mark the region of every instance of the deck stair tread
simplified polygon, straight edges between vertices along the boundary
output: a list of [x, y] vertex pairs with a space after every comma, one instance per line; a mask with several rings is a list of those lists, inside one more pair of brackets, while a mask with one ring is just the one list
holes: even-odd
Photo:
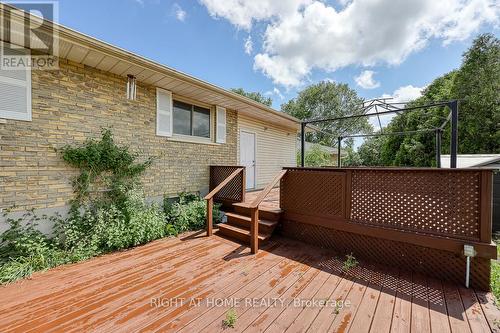
[[[248, 225], [250, 225], [251, 219], [250, 217], [240, 214], [236, 213], [228, 212], [224, 214], [230, 218], [241, 220], [245, 222], [248, 222]], [[274, 227], [279, 223], [276, 221], [272, 221], [263, 219], [259, 219], [259, 225], [263, 225], [267, 227]]]
[[[251, 234], [250, 235], [251, 219], [250, 215], [252, 210], [247, 203], [234, 203], [233, 206], [234, 211], [226, 212], [227, 222], [219, 225], [219, 229], [218, 233], [230, 238], [234, 238], [246, 242], [250, 242]], [[268, 240], [277, 226], [279, 222], [282, 211], [280, 208], [259, 207], [258, 238], [260, 243]]]
[[[224, 235], [237, 238], [241, 240], [249, 241], [250, 239], [250, 230], [237, 226], [225, 223], [222, 223], [218, 225], [219, 228], [218, 233], [222, 233]], [[259, 232], [259, 233], [258, 237], [259, 241], [265, 241], [269, 239], [271, 235], [270, 233], [265, 233]]]
[[[259, 206], [259, 211], [262, 212], [269, 212], [278, 214], [283, 212], [282, 209], [278, 208], [267, 207], [263, 206]], [[236, 207], [247, 208], [249, 208], [250, 203], [242, 202], [240, 203], [233, 203], [232, 205]]]

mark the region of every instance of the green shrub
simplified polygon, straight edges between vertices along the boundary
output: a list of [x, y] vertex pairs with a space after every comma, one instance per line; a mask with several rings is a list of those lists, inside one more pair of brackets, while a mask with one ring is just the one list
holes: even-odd
[[[206, 201], [196, 194], [180, 193], [178, 202], [172, 202], [169, 198], [164, 198], [164, 210], [168, 223], [178, 232], [186, 232], [184, 231], [203, 229], [206, 225]], [[213, 215], [215, 223], [220, 222], [220, 204], [214, 204], [213, 211]]]
[[[497, 306], [500, 306], [500, 259], [495, 260], [492, 260], [491, 265], [491, 281], [490, 285], [492, 292], [496, 298], [496, 302]], [[500, 238], [497, 234], [495, 238], [494, 239], [495, 244], [496, 242], [497, 250], [497, 254], [498, 258], [500, 258]]]
[[[206, 202], [196, 194], [180, 193], [178, 202], [174, 203], [164, 200], [163, 208], [156, 204], [147, 204], [141, 191], [139, 177], [151, 163], [151, 158], [142, 163], [136, 162], [137, 155], [130, 153], [127, 147], [119, 147], [115, 145], [111, 131], [103, 130], [101, 140], [89, 140], [81, 147], [66, 146], [62, 150], [63, 160], [80, 169], [80, 175], [73, 181], [76, 197], [71, 206], [69, 216], [63, 220], [60, 215], [38, 217], [31, 211], [17, 219], [7, 218], [10, 229], [0, 236], [0, 283], [10, 282], [30, 275], [35, 271], [47, 269], [62, 264], [80, 261], [105, 253], [146, 243], [153, 240], [191, 230], [201, 229], [205, 226], [206, 212]], [[54, 225], [53, 238], [49, 238], [36, 228], [40, 222], [46, 220]], [[219, 205], [214, 205], [214, 216], [216, 221], [220, 219]]]

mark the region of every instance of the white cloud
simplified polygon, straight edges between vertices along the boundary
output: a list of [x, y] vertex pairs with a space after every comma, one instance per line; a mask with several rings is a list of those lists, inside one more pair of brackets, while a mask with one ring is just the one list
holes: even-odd
[[135, 2], [141, 6], [144, 6], [144, 0], [134, 0], [134, 2]]
[[276, 96], [280, 98], [282, 100], [284, 99], [284, 95], [281, 92], [277, 87], [273, 87], [273, 90], [266, 91], [264, 94], [264, 95], [269, 97], [270, 96]]
[[174, 2], [173, 8], [175, 12], [175, 15], [176, 19], [182, 22], [184, 22], [187, 16], [187, 12], [184, 10], [182, 8], [179, 4], [175, 3]]
[[423, 87], [415, 87], [412, 85], [406, 85], [408, 86], [403, 86], [394, 91], [392, 94], [383, 94], [382, 97], [385, 98], [393, 98], [389, 101], [392, 102], [400, 103], [403, 102], [409, 102], [421, 96], [422, 96], [422, 92], [425, 88], [425, 86]]
[[266, 25], [263, 40], [262, 52], [254, 56], [254, 68], [261, 71], [276, 83], [286, 86], [298, 86], [306, 79], [313, 69], [331, 71], [351, 65], [372, 66], [376, 64], [398, 65], [411, 54], [425, 47], [430, 39], [439, 39], [444, 44], [468, 38], [483, 24], [498, 24], [499, 20], [500, 6], [495, 5], [495, 0], [412, 0], [399, 1], [387, 0], [360, 0], [344, 1], [345, 6], [337, 10], [326, 2], [315, 0], [199, 0], [205, 5], [212, 16], [226, 19], [239, 29], [250, 30], [254, 22], [260, 21]]
[[244, 47], [245, 53], [249, 55], [252, 53], [253, 49], [253, 42], [251, 36], [247, 36], [249, 37], [245, 40]]
[[[393, 103], [403, 103], [409, 102], [421, 96], [422, 96], [422, 92], [426, 87], [415, 87], [412, 85], [408, 85], [397, 88], [392, 94], [383, 94], [380, 98], [391, 98], [386, 102]], [[379, 116], [382, 127], [385, 127], [396, 114], [387, 114]], [[369, 122], [373, 125], [375, 129], [379, 129], [379, 122], [377, 116], [369, 117]], [[373, 109], [368, 113], [375, 113], [375, 109]], [[379, 109], [379, 112], [384, 111], [383, 109]], [[404, 107], [404, 104], [403, 105], [399, 105], [399, 107]]]
[[301, 8], [305, 4], [309, 3], [313, 0], [225, 0], [199, 0], [204, 5], [205, 5], [210, 15], [215, 18], [225, 18], [239, 29], [250, 30], [254, 21], [261, 21], [275, 19], [291, 15]]
[[358, 85], [365, 89], [372, 89], [376, 88], [380, 86], [380, 82], [377, 82], [373, 77], [374, 73], [376, 72], [369, 70], [365, 70], [358, 76], [354, 78], [357, 85]]
[[284, 97], [281, 92], [278, 88], [274, 87], [273, 90], [274, 94], [277, 95], [282, 101], [284, 98]]

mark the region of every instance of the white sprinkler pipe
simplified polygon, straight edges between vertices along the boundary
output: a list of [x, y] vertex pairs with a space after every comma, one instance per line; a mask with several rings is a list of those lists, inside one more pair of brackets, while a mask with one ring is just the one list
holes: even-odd
[[470, 276], [470, 258], [475, 256], [476, 253], [473, 246], [471, 245], [464, 245], [464, 254], [466, 257], [466, 269], [465, 284], [466, 288], [469, 288]]
[[469, 284], [470, 268], [470, 256], [467, 256], [466, 259], [466, 277], [465, 284], [466, 288], [469, 288]]

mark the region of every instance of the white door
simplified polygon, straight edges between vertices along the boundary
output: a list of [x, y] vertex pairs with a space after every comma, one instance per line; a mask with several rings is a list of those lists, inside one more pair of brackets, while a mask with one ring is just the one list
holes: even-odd
[[246, 167], [246, 188], [251, 189], [255, 188], [255, 134], [250, 132], [240, 131], [240, 164]]

